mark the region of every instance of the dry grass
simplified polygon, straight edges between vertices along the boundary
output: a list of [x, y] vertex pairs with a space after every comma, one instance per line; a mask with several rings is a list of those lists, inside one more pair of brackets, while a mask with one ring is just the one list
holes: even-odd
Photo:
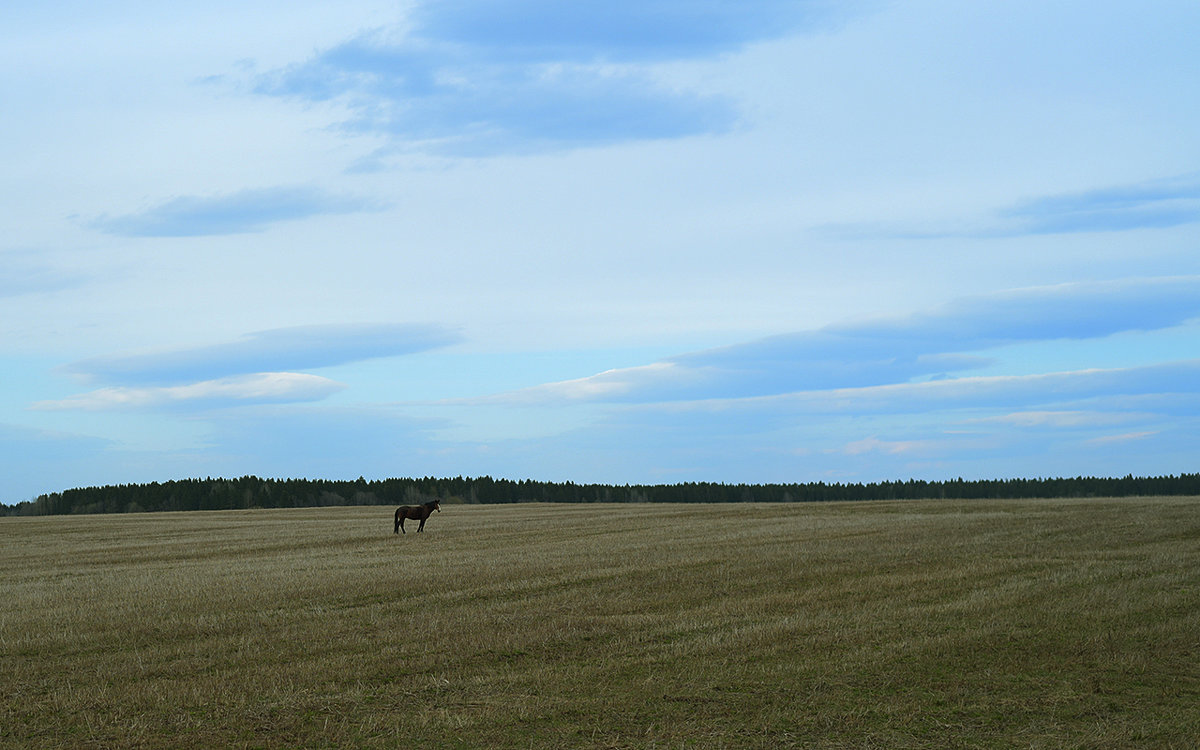
[[639, 505], [445, 506], [420, 535], [392, 536], [390, 507], [0, 519], [0, 569], [5, 587], [0, 619], [0, 745], [47, 747], [395, 747], [1192, 747], [1200, 732], [1200, 502], [1185, 497], [1130, 500], [949, 502], [715, 506]]

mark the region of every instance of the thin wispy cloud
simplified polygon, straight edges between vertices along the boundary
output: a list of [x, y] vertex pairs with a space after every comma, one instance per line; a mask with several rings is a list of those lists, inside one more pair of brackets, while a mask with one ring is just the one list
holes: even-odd
[[1103, 445], [1118, 444], [1136, 441], [1141, 441], [1153, 437], [1159, 433], [1155, 431], [1142, 431], [1137, 432], [1114, 435], [1103, 436], [1091, 439], [1087, 442], [1094, 445]]
[[37, 253], [30, 251], [18, 250], [12, 251], [0, 252], [0, 297], [12, 297], [28, 294], [59, 291], [77, 286], [87, 280], [84, 274], [48, 263]]
[[853, 456], [875, 453], [881, 453], [889, 455], [902, 455], [918, 453], [929, 450], [933, 447], [929, 441], [892, 441], [882, 440], [874, 436], [859, 440], [853, 441], [831, 451]]
[[[717, 410], [733, 408], [793, 415], [884, 415], [933, 413], [951, 410], [1065, 408], [1075, 404], [1090, 403], [1096, 408], [1095, 400], [1114, 399], [1125, 397], [1169, 395], [1177, 399], [1190, 400], [1200, 393], [1200, 360], [1187, 360], [1139, 367], [1097, 369], [1021, 375], [962, 377], [944, 380], [801, 392], [753, 398], [687, 402], [679, 407]], [[1165, 400], [1160, 399], [1159, 406], [1169, 406]]]
[[137, 213], [112, 216], [101, 216], [89, 222], [89, 226], [109, 234], [126, 237], [190, 237], [237, 234], [262, 232], [275, 223], [301, 220], [320, 215], [353, 213], [378, 210], [381, 206], [373, 200], [330, 193], [321, 189], [305, 187], [276, 187], [244, 190], [229, 194], [209, 196], [180, 196]]
[[1016, 238], [1030, 236], [1100, 232], [1119, 232], [1148, 229], [1164, 229], [1200, 222], [1200, 174], [1185, 175], [1119, 186], [1035, 197], [999, 208], [987, 217], [964, 217], [956, 224], [944, 225], [859, 223], [824, 225], [823, 232], [847, 238], [884, 237], [903, 239], [980, 238]]
[[342, 126], [348, 131], [382, 135], [409, 148], [451, 155], [481, 156], [545, 151], [726, 132], [739, 119], [736, 104], [728, 98], [664, 85], [648, 66], [657, 63], [710, 57], [740, 49], [745, 45], [807, 30], [821, 29], [852, 11], [823, 2], [764, 2], [750, 7], [734, 2], [681, 3], [669, 0], [624, 4], [594, 2], [558, 3], [534, 0], [500, 3], [466, 0], [419, 3], [403, 29], [378, 29], [321, 52], [309, 60], [261, 76], [254, 87], [259, 93], [313, 102], [340, 101], [354, 113]]
[[1080, 282], [1008, 290], [963, 298], [928, 311], [829, 326], [824, 330], [852, 341], [882, 342], [900, 340], [923, 351], [944, 352], [982, 349], [1022, 341], [1098, 338], [1126, 331], [1147, 331], [1173, 326], [1200, 316], [1200, 276], [1177, 276], [1157, 278], [1131, 278], [1112, 281]]
[[1126, 186], [1086, 191], [1078, 193], [1044, 197], [1024, 202], [1000, 212], [999, 218], [1012, 224], [1009, 234], [1049, 234], [1102, 231], [1119, 231], [1149, 228], [1166, 228], [1200, 221], [1200, 175], [1193, 175]]
[[64, 367], [64, 371], [90, 382], [103, 382], [127, 385], [171, 385], [213, 380], [246, 374], [306, 370], [372, 359], [410, 354], [452, 345], [462, 340], [461, 334], [454, 330], [434, 325], [402, 324], [330, 324], [283, 328], [253, 333], [234, 341], [187, 349], [157, 352], [113, 355], [82, 360]]
[[176, 386], [154, 387], [108, 387], [62, 399], [36, 402], [30, 407], [36, 410], [72, 410], [95, 411], [158, 409], [175, 407], [212, 408], [253, 404], [288, 403], [317, 401], [345, 388], [344, 384], [320, 376], [299, 373], [269, 372], [218, 379]]
[[495, 59], [582, 61], [600, 60], [649, 61], [704, 57], [734, 51], [749, 43], [781, 37], [798, 31], [826, 28], [853, 10], [854, 3], [832, 3], [821, 0], [765, 0], [750, 6], [735, 0], [712, 0], [703, 3], [656, 0], [620, 5], [602, 0], [581, 0], [567, 4], [549, 0], [522, 0], [500, 3], [483, 0], [452, 0], [418, 4], [412, 19], [418, 36], [471, 47], [477, 56]]
[[1098, 426], [1109, 426], [1122, 423], [1142, 416], [1132, 414], [1077, 410], [1034, 410], [1030, 411], [1020, 411], [977, 419], [975, 423], [1008, 425], [1016, 427], [1040, 430], [1048, 428], [1057, 429], [1086, 429]]
[[[1113, 432], [1162, 432], [1164, 423], [1172, 424], [1181, 438], [1168, 448], [1176, 453], [1196, 444], [1182, 425], [1200, 423], [1200, 360], [1152, 366], [1073, 371], [1016, 376], [981, 376], [940, 381], [812, 391], [759, 397], [610, 405], [603, 425], [615, 435], [642, 442], [630, 448], [631, 454], [660, 445], [676, 445], [684, 455], [703, 451], [714, 464], [736, 454], [744, 462], [759, 454], [767, 466], [777, 466], [770, 454], [884, 456], [907, 460], [922, 457], [1022, 452], [1033, 444], [1064, 443], [1083, 449], [1087, 440]], [[878, 471], [886, 465], [890, 474], [903, 464], [855, 464], [855, 471]], [[812, 470], [820, 467], [820, 460], [805, 461]], [[572, 436], [558, 436], [568, 446]], [[846, 445], [862, 449], [847, 454]]]
[[828, 326], [821, 329], [774, 336], [742, 344], [681, 355], [653, 365], [612, 370], [584, 378], [548, 384], [497, 397], [517, 401], [608, 401], [645, 402], [765, 396], [792, 392], [830, 390], [904, 383], [920, 378], [953, 376], [992, 363], [990, 358], [978, 354], [1004, 345], [1042, 341], [1095, 339], [1122, 332], [1163, 329], [1200, 317], [1200, 277], [1172, 277], [1063, 285], [1015, 290], [962, 299], [929, 311]]

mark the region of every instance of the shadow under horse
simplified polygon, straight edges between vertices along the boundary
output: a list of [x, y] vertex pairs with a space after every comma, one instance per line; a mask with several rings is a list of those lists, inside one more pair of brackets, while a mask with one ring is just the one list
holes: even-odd
[[440, 511], [440, 501], [435, 500], [418, 506], [400, 506], [395, 513], [395, 523], [394, 534], [404, 532], [404, 520], [420, 520], [417, 532], [422, 532], [426, 521], [433, 511]]

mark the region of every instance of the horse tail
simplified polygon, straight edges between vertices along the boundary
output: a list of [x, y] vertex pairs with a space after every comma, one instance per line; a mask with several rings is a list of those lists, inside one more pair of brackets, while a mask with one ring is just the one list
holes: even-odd
[[394, 521], [395, 521], [394, 530], [394, 534], [399, 534], [401, 508], [396, 510]]

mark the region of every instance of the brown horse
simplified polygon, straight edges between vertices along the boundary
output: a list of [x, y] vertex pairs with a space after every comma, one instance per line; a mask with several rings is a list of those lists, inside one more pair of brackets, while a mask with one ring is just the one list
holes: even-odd
[[395, 524], [394, 533], [404, 533], [404, 523], [405, 519], [420, 520], [417, 532], [422, 532], [426, 521], [433, 511], [440, 511], [440, 501], [434, 500], [418, 506], [400, 506], [395, 513]]

